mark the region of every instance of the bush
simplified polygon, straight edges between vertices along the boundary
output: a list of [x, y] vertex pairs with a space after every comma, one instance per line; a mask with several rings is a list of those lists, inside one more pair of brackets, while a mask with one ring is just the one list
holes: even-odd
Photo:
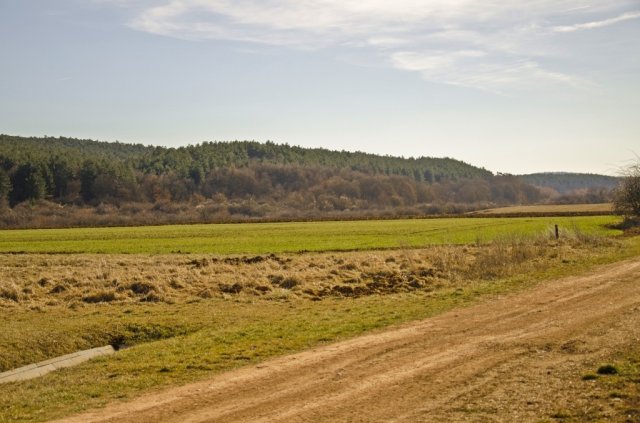
[[616, 367], [612, 365], [608, 364], [606, 365], [600, 366], [597, 370], [597, 374], [602, 375], [614, 375], [618, 373], [618, 371]]

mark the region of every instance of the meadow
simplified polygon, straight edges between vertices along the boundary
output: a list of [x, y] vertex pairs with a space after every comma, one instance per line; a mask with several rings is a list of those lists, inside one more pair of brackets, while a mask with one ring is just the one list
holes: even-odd
[[[639, 238], [616, 237], [621, 232], [607, 227], [618, 220], [610, 216], [559, 218], [482, 218], [346, 222], [210, 225], [50, 230], [13, 230], [0, 232], [0, 320], [4, 337], [0, 338], [0, 371], [82, 349], [111, 344], [123, 348], [116, 354], [31, 380], [0, 386], [0, 422], [43, 421], [167, 387], [207, 378], [227, 370], [413, 320], [424, 318], [489, 297], [523, 290], [542, 281], [585, 271], [599, 264], [640, 255]], [[557, 241], [551, 228], [559, 224], [562, 236]]]
[[459, 218], [387, 220], [272, 223], [209, 224], [100, 228], [9, 230], [0, 231], [0, 253], [35, 253], [168, 254], [172, 253], [259, 254], [310, 251], [345, 251], [423, 246], [449, 244], [466, 244], [490, 241], [501, 237], [518, 236], [533, 236], [545, 231], [556, 224], [563, 230], [603, 236], [619, 235], [621, 231], [606, 227], [619, 221], [616, 216], [577, 216], [575, 217]]

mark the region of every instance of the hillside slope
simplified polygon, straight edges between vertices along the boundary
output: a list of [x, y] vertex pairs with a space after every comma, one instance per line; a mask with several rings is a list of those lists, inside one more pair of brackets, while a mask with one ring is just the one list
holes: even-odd
[[550, 172], [546, 173], [538, 173], [523, 175], [518, 175], [523, 181], [534, 186], [551, 188], [562, 195], [581, 190], [607, 189], [608, 190], [615, 188], [618, 184], [620, 179], [616, 177], [604, 175], [581, 173], [557, 172]]
[[492, 176], [491, 172], [451, 158], [433, 158], [429, 157], [409, 158], [378, 155], [360, 152], [334, 151], [321, 148], [306, 148], [269, 142], [263, 143], [252, 141], [209, 142], [177, 148], [146, 146], [139, 144], [130, 144], [58, 137], [24, 137], [5, 135], [0, 135], [0, 155], [4, 168], [11, 161], [41, 160], [57, 156], [62, 156], [75, 163], [90, 159], [128, 162], [136, 169], [146, 172], [164, 172], [172, 170], [177, 171], [199, 167], [206, 172], [216, 168], [227, 167], [245, 167], [254, 162], [278, 165], [295, 165], [307, 167], [324, 167], [356, 170], [371, 174], [402, 175], [413, 177], [417, 180], [432, 180], [483, 177]]
[[536, 188], [511, 175], [493, 175], [490, 171], [450, 158], [407, 158], [266, 143], [252, 141], [210, 142], [174, 148], [51, 137], [24, 137], [0, 135], [0, 227], [57, 226], [206, 222], [252, 219], [301, 219], [417, 215], [461, 212], [498, 205], [527, 204], [542, 200], [542, 195]]

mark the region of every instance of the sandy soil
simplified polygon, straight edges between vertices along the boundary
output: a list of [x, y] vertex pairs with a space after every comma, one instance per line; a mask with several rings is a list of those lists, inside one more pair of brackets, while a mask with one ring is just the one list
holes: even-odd
[[595, 390], [593, 382], [582, 381], [585, 370], [594, 371], [604, 358], [640, 340], [640, 258], [599, 268], [589, 274], [547, 282], [529, 291], [493, 299], [429, 319], [274, 360], [220, 375], [210, 380], [140, 397], [135, 400], [65, 419], [60, 422], [311, 422], [370, 422], [471, 421], [475, 422], [552, 421], [566, 410], [578, 421], [623, 419], [615, 402]]

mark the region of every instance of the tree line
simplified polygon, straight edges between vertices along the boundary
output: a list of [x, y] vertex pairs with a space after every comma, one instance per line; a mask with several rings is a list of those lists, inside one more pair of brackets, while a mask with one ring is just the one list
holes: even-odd
[[55, 137], [34, 138], [0, 135], [0, 203], [12, 207], [28, 202], [44, 200], [58, 204], [96, 207], [106, 204], [117, 207], [132, 203], [160, 204], [173, 203], [212, 204], [228, 205], [234, 213], [250, 215], [258, 210], [284, 208], [292, 211], [317, 212], [377, 210], [432, 205], [421, 210], [443, 211], [443, 205], [491, 205], [524, 204], [540, 201], [544, 196], [537, 188], [512, 175], [494, 175], [489, 171], [449, 158], [409, 158], [382, 156], [359, 152], [334, 151], [251, 141], [209, 142], [177, 148], [160, 147]]

